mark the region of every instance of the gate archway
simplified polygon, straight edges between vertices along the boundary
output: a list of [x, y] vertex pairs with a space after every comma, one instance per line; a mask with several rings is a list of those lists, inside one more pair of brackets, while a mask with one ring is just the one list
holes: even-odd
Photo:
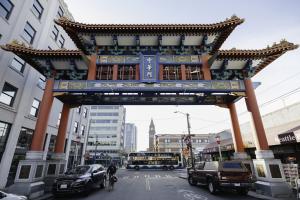
[[[244, 20], [234, 16], [224, 21], [215, 24], [153, 25], [95, 25], [78, 23], [62, 18], [55, 22], [64, 28], [77, 46], [79, 50], [37, 50], [15, 42], [1, 47], [5, 50], [11, 51], [20, 57], [41, 73], [47, 77], [46, 85], [30, 150], [26, 161], [19, 163], [19, 173], [24, 165], [31, 166], [28, 172], [32, 177], [40, 165], [45, 169], [46, 163], [41, 160], [42, 148], [51, 107], [54, 98], [61, 100], [64, 104], [62, 112], [52, 165], [58, 175], [63, 164], [66, 129], [70, 108], [81, 105], [92, 105], [96, 104], [111, 105], [119, 104], [126, 105], [215, 105], [228, 108], [233, 128], [233, 137], [236, 156], [243, 158], [244, 150], [235, 105], [238, 100], [245, 97], [248, 110], [252, 115], [255, 131], [257, 158], [262, 158], [262, 164], [266, 166], [269, 164], [263, 159], [274, 158], [269, 149], [254, 90], [258, 83], [252, 83], [251, 78], [287, 51], [297, 48], [298, 46], [283, 40], [279, 43], [267, 48], [258, 50], [220, 50], [221, 46], [236, 26], [240, 25]], [[31, 159], [40, 160], [40, 164], [27, 161]], [[48, 162], [47, 169], [51, 166]], [[20, 181], [17, 176], [16, 181]]]

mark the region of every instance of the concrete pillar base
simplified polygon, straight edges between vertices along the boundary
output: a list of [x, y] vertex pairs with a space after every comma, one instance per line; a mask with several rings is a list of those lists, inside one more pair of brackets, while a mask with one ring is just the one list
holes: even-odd
[[42, 151], [28, 151], [27, 153], [26, 151], [26, 155], [25, 159], [28, 160], [43, 160], [43, 158], [44, 152]]
[[43, 152], [41, 151], [29, 151], [26, 155], [26, 160], [21, 160], [19, 163], [15, 179], [15, 183], [7, 188], [8, 192], [27, 196], [31, 199], [32, 198], [36, 198], [43, 195], [44, 193], [45, 184], [43, 180], [44, 178], [44, 174], [45, 170], [46, 162], [45, 160], [42, 160], [43, 156]]
[[66, 158], [65, 159], [66, 155], [65, 153], [54, 153], [53, 155], [52, 153], [51, 160], [65, 160]]
[[273, 150], [257, 150], [255, 151], [256, 159], [274, 159], [274, 155], [272, 151]]
[[288, 184], [286, 181], [281, 161], [278, 159], [274, 159], [273, 151], [267, 150], [260, 151], [255, 151], [257, 159], [254, 159], [253, 162], [256, 178], [257, 180], [255, 184], [256, 191], [259, 195], [260, 194], [277, 198], [287, 198], [291, 197], [292, 193], [292, 188]]
[[55, 153], [51, 156], [51, 160], [49, 160], [47, 161], [45, 177], [44, 179], [45, 185], [45, 190], [46, 192], [50, 192], [52, 190], [52, 186], [54, 182], [55, 179], [60, 175], [64, 174], [65, 166], [66, 162], [64, 153]]
[[255, 184], [256, 193], [262, 195], [269, 196], [278, 199], [286, 198], [290, 198], [293, 197], [293, 192], [290, 186], [285, 182], [272, 182], [257, 181]]
[[247, 153], [243, 152], [234, 152], [234, 154], [233, 159], [236, 160], [246, 160], [248, 157]]

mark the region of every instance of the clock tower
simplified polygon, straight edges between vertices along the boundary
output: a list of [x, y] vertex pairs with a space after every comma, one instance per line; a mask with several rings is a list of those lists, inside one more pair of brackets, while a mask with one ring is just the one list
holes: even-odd
[[152, 118], [150, 123], [149, 130], [149, 151], [154, 151], [154, 144], [155, 146], [154, 142], [155, 132], [156, 134], [155, 130], [155, 126]]

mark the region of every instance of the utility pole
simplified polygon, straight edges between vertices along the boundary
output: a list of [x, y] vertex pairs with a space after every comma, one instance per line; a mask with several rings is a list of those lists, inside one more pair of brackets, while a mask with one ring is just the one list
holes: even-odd
[[94, 143], [96, 143], [94, 157], [94, 164], [96, 164], [96, 156], [97, 152], [98, 140], [98, 135], [96, 135], [96, 142]]
[[186, 115], [187, 121], [188, 134], [186, 138], [185, 138], [187, 142], [186, 143], [189, 149], [189, 153], [190, 155], [192, 168], [194, 168], [194, 159], [192, 147], [192, 143], [191, 136], [192, 136], [190, 132], [191, 127], [190, 122], [190, 117], [189, 113], [185, 113], [178, 111], [173, 112], [176, 113], [180, 113]]
[[190, 122], [189, 113], [186, 113], [187, 120], [188, 132], [189, 144], [188, 142], [189, 147], [191, 160], [192, 168], [194, 168], [194, 159], [192, 147], [192, 142], [190, 130], [191, 126], [190, 127]]

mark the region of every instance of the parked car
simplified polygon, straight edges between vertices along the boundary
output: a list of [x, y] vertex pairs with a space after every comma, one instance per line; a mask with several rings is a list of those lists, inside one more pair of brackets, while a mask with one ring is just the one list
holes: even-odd
[[3, 200], [27, 200], [27, 197], [25, 196], [18, 196], [20, 195], [6, 193], [2, 191], [0, 191], [0, 199]]
[[52, 190], [54, 195], [64, 194], [71, 193], [82, 193], [86, 195], [88, 195], [90, 191], [94, 188], [104, 188], [105, 186], [106, 176], [106, 172], [103, 166], [98, 164], [93, 164], [91, 165], [80, 165], [73, 169], [68, 171], [63, 175], [55, 179]]
[[190, 185], [195, 185], [199, 184], [208, 186], [209, 192], [213, 194], [217, 192], [217, 190], [224, 189], [234, 189], [238, 191], [242, 194], [247, 194], [249, 190], [252, 186], [253, 182], [252, 174], [245, 166], [241, 161], [214, 161], [210, 162], [201, 162], [196, 165], [194, 169], [188, 169], [188, 181]]

